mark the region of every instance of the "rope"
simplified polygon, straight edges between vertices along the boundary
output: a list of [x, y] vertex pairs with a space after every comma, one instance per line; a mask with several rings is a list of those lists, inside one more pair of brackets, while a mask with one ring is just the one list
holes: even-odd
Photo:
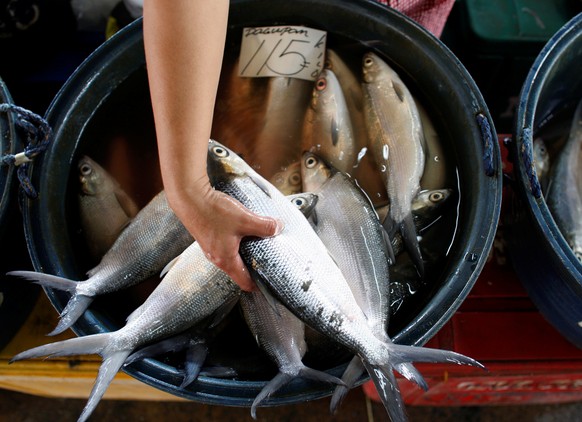
[[38, 195], [30, 180], [28, 173], [28, 164], [32, 161], [34, 157], [46, 150], [50, 143], [52, 136], [52, 131], [46, 120], [31, 111], [15, 105], [7, 103], [0, 103], [0, 112], [7, 113], [16, 113], [15, 123], [16, 127], [23, 131], [25, 135], [25, 146], [23, 152], [15, 154], [7, 154], [0, 157], [0, 161], [2, 165], [13, 165], [17, 167], [17, 176], [21, 187], [26, 195], [31, 199], [35, 199]]
[[533, 138], [531, 128], [523, 128], [522, 143], [520, 150], [521, 158], [524, 165], [524, 170], [529, 181], [532, 194], [537, 199], [541, 198], [542, 192], [541, 188], [535, 169], [535, 164], [533, 158]]

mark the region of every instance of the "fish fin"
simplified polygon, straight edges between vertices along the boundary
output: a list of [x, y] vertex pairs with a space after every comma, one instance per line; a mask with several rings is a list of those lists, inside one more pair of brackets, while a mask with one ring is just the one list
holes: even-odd
[[41, 357], [64, 356], [68, 356], [86, 354], [101, 354], [103, 350], [111, 339], [111, 333], [101, 333], [82, 337], [77, 337], [40, 346], [24, 351], [11, 358], [10, 363], [21, 360]]
[[137, 361], [147, 358], [158, 356], [165, 353], [182, 351], [187, 347], [190, 341], [191, 337], [189, 334], [182, 334], [171, 337], [165, 339], [142, 348], [129, 355], [124, 365], [125, 366], [129, 365]]
[[77, 294], [74, 294], [68, 301], [66, 306], [61, 313], [59, 321], [55, 329], [47, 335], [53, 336], [61, 333], [72, 326], [87, 309], [93, 301], [94, 297]]
[[359, 356], [354, 356], [348, 365], [342, 376], [342, 380], [345, 384], [345, 386], [337, 386], [334, 390], [330, 404], [330, 412], [335, 415], [342, 402], [350, 390], [363, 373], [367, 372]]
[[389, 263], [391, 265], [395, 264], [396, 260], [394, 252], [394, 250], [391, 239], [388, 233], [382, 225], [381, 231], [382, 237], [385, 244], [387, 253], [388, 253]]
[[185, 388], [197, 379], [199, 375], [204, 362], [208, 354], [208, 348], [205, 341], [201, 339], [196, 340], [192, 339], [186, 353], [185, 370], [185, 376], [179, 388]]
[[74, 293], [77, 287], [77, 281], [71, 280], [66, 278], [34, 271], [10, 271], [5, 275], [20, 277], [32, 281], [45, 287], [53, 288], [59, 290]]
[[178, 261], [181, 255], [178, 255], [169, 262], [166, 265], [162, 270], [160, 274], [160, 278], [163, 278], [171, 269]]
[[224, 319], [231, 311], [238, 302], [240, 297], [237, 295], [230, 299], [220, 306], [213, 314], [210, 322], [207, 328], [210, 329], [214, 328], [220, 324]]
[[405, 94], [406, 88], [402, 86], [399, 82], [392, 80], [392, 87], [399, 100], [404, 103], [405, 101]]
[[426, 381], [419, 371], [416, 369], [412, 363], [403, 363], [395, 365], [396, 371], [400, 373], [403, 377], [417, 385], [425, 391], [427, 391], [429, 387]]
[[431, 348], [390, 344], [389, 347], [393, 355], [399, 356], [398, 357], [399, 362], [393, 364], [397, 365], [404, 362], [418, 362], [441, 363], [452, 363], [462, 365], [467, 365], [477, 367], [485, 370], [486, 369], [484, 365], [474, 359], [456, 352], [445, 350]]
[[339, 139], [339, 126], [334, 116], [331, 120], [331, 129], [330, 127], [331, 134], [332, 146], [337, 146]]
[[270, 198], [271, 198], [271, 190], [269, 186], [269, 184], [265, 179], [258, 175], [254, 174], [248, 174], [249, 178]]
[[96, 380], [87, 402], [77, 422], [83, 422], [87, 420], [103, 396], [106, 390], [130, 353], [130, 351], [124, 350], [116, 351], [104, 358], [99, 370]]
[[342, 380], [332, 375], [325, 372], [305, 366], [299, 369], [299, 375], [303, 378], [333, 384], [340, 386], [345, 387], [346, 385]]
[[274, 313], [279, 317], [281, 317], [281, 313], [279, 312], [278, 305], [280, 303], [277, 298], [275, 298], [268, 288], [264, 281], [266, 278], [262, 274], [260, 269], [252, 269], [259, 277], [254, 277], [254, 280], [261, 293], [262, 293], [273, 310]]
[[413, 218], [410, 212], [399, 225], [400, 232], [402, 236], [404, 244], [421, 278], [424, 278], [424, 264], [421, 253]]
[[404, 405], [395, 375], [391, 366], [387, 365], [383, 366], [379, 365], [374, 365], [363, 359], [361, 359], [369, 375], [375, 386], [379, 396], [392, 422], [406, 422], [407, 418]]
[[256, 421], [257, 417], [256, 412], [258, 406], [266, 399], [281, 388], [291, 382], [295, 377], [292, 375], [279, 372], [271, 381], [269, 381], [263, 388], [256, 397], [251, 406], [251, 415]]

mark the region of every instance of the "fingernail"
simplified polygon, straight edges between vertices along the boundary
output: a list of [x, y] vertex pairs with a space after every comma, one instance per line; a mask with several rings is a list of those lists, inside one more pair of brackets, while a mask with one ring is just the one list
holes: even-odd
[[285, 226], [284, 222], [282, 220], [276, 219], [277, 224], [276, 226], [275, 233], [272, 235], [275, 236], [279, 234], [284, 230]]

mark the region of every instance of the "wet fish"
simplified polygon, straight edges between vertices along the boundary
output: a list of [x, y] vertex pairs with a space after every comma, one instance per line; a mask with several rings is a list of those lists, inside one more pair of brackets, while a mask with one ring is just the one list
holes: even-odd
[[263, 125], [259, 127], [252, 149], [245, 158], [263, 177], [269, 179], [276, 173], [281, 171], [292, 163], [300, 160], [301, 152], [301, 129], [311, 92], [312, 82], [295, 78], [279, 77], [270, 77], [268, 81], [268, 92], [265, 99], [265, 111], [263, 115]]
[[547, 189], [546, 202], [558, 227], [577, 258], [582, 262], [582, 197], [578, 189], [578, 178], [581, 171], [582, 162], [578, 159], [582, 143], [582, 99], [576, 108], [569, 133], [568, 139], [556, 158], [552, 168]]
[[99, 260], [111, 246], [125, 227], [138, 212], [139, 208], [133, 200], [122, 188], [109, 172], [88, 156], [82, 156], [78, 162], [79, 190], [78, 198], [80, 221], [82, 229], [91, 257]]
[[137, 215], [120, 235], [98, 264], [87, 272], [88, 279], [78, 281], [34, 271], [12, 271], [7, 274], [24, 278], [50, 288], [67, 291], [72, 296], [61, 313], [59, 323], [50, 335], [59, 334], [75, 323], [92, 302], [95, 296], [120, 290], [136, 284], [160, 272], [166, 264], [181, 253], [192, 243], [193, 239], [169, 206], [164, 191], [160, 191]]
[[279, 302], [269, 302], [265, 296], [260, 292], [243, 292], [240, 299], [240, 303], [244, 317], [252, 333], [258, 344], [278, 367], [279, 373], [269, 382], [265, 386], [253, 401], [251, 408], [251, 416], [256, 419], [256, 409], [264, 400], [295, 379], [301, 377], [321, 382], [327, 382], [337, 384], [343, 384], [338, 378], [323, 372], [305, 366], [302, 361], [308, 346], [305, 341], [305, 324]]
[[356, 141], [350, 115], [342, 89], [337, 78], [331, 69], [323, 69], [314, 84], [310, 105], [307, 110], [303, 127], [303, 140], [302, 147], [303, 151], [311, 151], [322, 157], [334, 167], [346, 173], [352, 173], [357, 162], [357, 154]]
[[[424, 231], [431, 227], [442, 215], [444, 208], [453, 192], [453, 189], [437, 189], [433, 190], [427, 190], [419, 192], [412, 201], [411, 208], [413, 218], [417, 234], [422, 235]], [[394, 255], [396, 256], [404, 251], [403, 239], [400, 233], [395, 233], [391, 239]], [[386, 205], [376, 208], [380, 221], [384, 221], [389, 211], [389, 205]]]
[[138, 347], [183, 331], [205, 320], [219, 320], [234, 306], [240, 294], [240, 289], [227, 275], [208, 261], [197, 242], [194, 242], [175, 260], [169, 264], [161, 282], [144, 303], [128, 317], [126, 325], [117, 331], [74, 338], [33, 348], [18, 354], [12, 358], [10, 362], [46, 356], [63, 356], [93, 354], [99, 354], [103, 359], [97, 378], [87, 403], [77, 421], [85, 421], [91, 414], [99, 402], [113, 378], [131, 353]]
[[377, 338], [369, 324], [366, 316], [358, 305], [348, 283], [321, 240], [301, 213], [272, 185], [226, 147], [212, 140], [209, 142], [208, 171], [213, 186], [238, 200], [252, 211], [280, 219], [284, 224], [284, 229], [275, 237], [242, 239], [240, 254], [264, 294], [273, 296], [305, 323], [343, 345], [359, 356], [376, 387], [387, 411], [394, 421], [406, 420], [403, 404], [393, 371], [395, 367], [414, 361], [445, 362], [483, 366], [474, 360], [454, 352], [392, 344]]
[[371, 149], [375, 158], [378, 168], [384, 176], [384, 181], [391, 206], [389, 216], [386, 220], [391, 233], [397, 230], [401, 232], [407, 250], [411, 255], [421, 276], [425, 271], [410, 207], [412, 200], [420, 189], [420, 181], [425, 163], [425, 157], [422, 145], [423, 131], [419, 113], [411, 94], [396, 72], [383, 60], [372, 52], [366, 52], [362, 62], [365, 115]]
[[[302, 162], [302, 173], [305, 189], [315, 192], [318, 196], [318, 202], [315, 208], [316, 221], [314, 225], [315, 231], [326, 247], [349, 284], [357, 303], [364, 313], [376, 337], [387, 342], [391, 342], [386, 332], [390, 311], [390, 287], [389, 266], [394, 260], [391, 241], [380, 221], [368, 197], [348, 175], [330, 167], [324, 160], [311, 153], [305, 153]], [[346, 385], [336, 387], [331, 403], [331, 411], [335, 412], [348, 391], [366, 371], [359, 357], [357, 355], [348, 366], [342, 378]], [[397, 365], [399, 372], [411, 376], [411, 380], [426, 388], [426, 384], [422, 377], [409, 363]]]
[[424, 144], [423, 146], [425, 154], [425, 162], [423, 172], [419, 183], [422, 190], [427, 190], [440, 189], [446, 186], [447, 172], [447, 159], [438, 133], [429, 114], [421, 102], [415, 99], [415, 101], [420, 117], [422, 123]]
[[548, 149], [543, 138], [538, 137], [533, 140], [533, 157], [536, 174], [537, 176], [543, 191], [545, 192], [547, 188], [548, 177], [550, 168], [550, 158]]
[[272, 184], [280, 190], [284, 195], [288, 195], [300, 193], [302, 188], [301, 179], [301, 166], [299, 161], [293, 163], [288, 166], [283, 170], [273, 175], [270, 180]]

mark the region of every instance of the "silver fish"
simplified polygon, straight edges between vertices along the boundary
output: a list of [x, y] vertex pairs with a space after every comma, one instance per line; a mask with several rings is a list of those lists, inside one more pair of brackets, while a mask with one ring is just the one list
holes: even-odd
[[172, 262], [161, 282], [142, 305], [128, 317], [126, 325], [117, 331], [74, 338], [29, 349], [14, 356], [11, 361], [15, 361], [46, 356], [64, 356], [88, 354], [98, 354], [102, 356], [103, 362], [87, 403], [78, 421], [85, 421], [91, 414], [99, 402], [113, 378], [131, 353], [140, 346], [183, 331], [216, 314], [222, 316], [234, 306], [240, 294], [240, 289], [227, 275], [208, 261], [197, 242], [193, 242], [177, 259]]
[[82, 229], [91, 257], [95, 259], [101, 259], [133, 217], [138, 213], [139, 208], [133, 200], [122, 188], [109, 172], [88, 156], [84, 156], [78, 161], [79, 191], [78, 197], [80, 221]]
[[[305, 153], [302, 162], [302, 173], [305, 189], [315, 192], [319, 196], [315, 211], [317, 219], [314, 225], [315, 231], [334, 259], [348, 283], [358, 304], [366, 316], [369, 324], [376, 336], [386, 342], [391, 342], [386, 331], [388, 324], [390, 299], [389, 264], [394, 261], [390, 238], [381, 224], [368, 197], [348, 175], [332, 168], [319, 157], [310, 153]], [[348, 391], [366, 371], [360, 359], [357, 355], [349, 365], [342, 378], [346, 385], [336, 387], [331, 403], [332, 414], [336, 411]], [[397, 370], [426, 389], [426, 383], [421, 376], [409, 363], [396, 365]]]
[[297, 194], [301, 192], [302, 185], [301, 184], [301, 166], [299, 161], [298, 161], [291, 164], [281, 171], [276, 173], [270, 178], [270, 182], [276, 187], [285, 195]]
[[284, 223], [284, 228], [278, 235], [267, 238], [254, 238], [242, 239], [240, 250], [241, 256], [264, 294], [273, 296], [305, 323], [343, 345], [361, 358], [378, 391], [385, 408], [394, 421], [406, 420], [403, 403], [393, 371], [394, 367], [414, 361], [445, 362], [483, 366], [474, 360], [454, 352], [393, 344], [378, 339], [369, 324], [368, 319], [357, 303], [348, 283], [326, 248], [303, 215], [271, 184], [231, 151], [212, 139], [209, 143], [208, 170], [212, 186], [238, 200], [253, 212], [277, 218]]
[[568, 139], [553, 163], [548, 185], [546, 198], [547, 204], [557, 225], [577, 258], [582, 262], [582, 197], [578, 189], [578, 177], [582, 170], [579, 155], [582, 144], [582, 99], [575, 110]]
[[256, 409], [264, 400], [296, 378], [301, 377], [321, 382], [326, 382], [338, 384], [343, 384], [339, 379], [324, 372], [313, 369], [304, 365], [302, 360], [307, 350], [307, 345], [305, 341], [305, 324], [279, 302], [270, 301], [260, 292], [243, 292], [240, 299], [240, 303], [244, 317], [252, 333], [258, 344], [278, 367], [279, 373], [262, 389], [253, 402], [251, 408], [251, 416], [256, 419]]
[[341, 171], [348, 173], [353, 172], [354, 167], [357, 163], [357, 150], [351, 118], [342, 89], [337, 78], [331, 69], [323, 69], [314, 83], [310, 105], [307, 109], [303, 127], [303, 140], [302, 147], [303, 151], [311, 151], [322, 157], [333, 166]]
[[533, 140], [533, 160], [537, 177], [539, 181], [543, 191], [545, 192], [547, 188], [548, 177], [550, 168], [550, 157], [548, 149], [543, 138], [538, 137]]
[[403, 237], [407, 250], [411, 255], [421, 276], [423, 275], [424, 267], [410, 208], [412, 200], [420, 189], [420, 181], [425, 163], [425, 157], [422, 145], [423, 131], [419, 113], [411, 94], [396, 72], [383, 60], [373, 52], [366, 52], [362, 64], [365, 114], [371, 148], [379, 170], [384, 176], [384, 181], [391, 206], [388, 221], [391, 232], [399, 230]]
[[415, 99], [415, 101], [420, 117], [422, 123], [425, 155], [425, 163], [422, 176], [419, 183], [422, 190], [428, 190], [441, 189], [446, 185], [447, 159], [438, 134], [429, 114], [421, 102]]
[[301, 150], [301, 127], [309, 100], [312, 85], [310, 81], [284, 77], [273, 77], [268, 79], [268, 93], [266, 97], [266, 107], [263, 117], [263, 125], [258, 129], [258, 133], [252, 145], [252, 150], [245, 158], [261, 175], [268, 179], [292, 163], [300, 160]]
[[92, 302], [95, 296], [120, 290], [136, 284], [160, 272], [166, 264], [181, 253], [192, 243], [193, 239], [169, 206], [164, 191], [160, 191], [137, 215], [120, 235], [98, 264], [87, 272], [88, 279], [77, 281], [53, 275], [31, 271], [12, 271], [7, 274], [34, 281], [46, 287], [69, 292], [72, 296], [61, 313], [59, 323], [50, 335], [59, 334], [75, 323]]

